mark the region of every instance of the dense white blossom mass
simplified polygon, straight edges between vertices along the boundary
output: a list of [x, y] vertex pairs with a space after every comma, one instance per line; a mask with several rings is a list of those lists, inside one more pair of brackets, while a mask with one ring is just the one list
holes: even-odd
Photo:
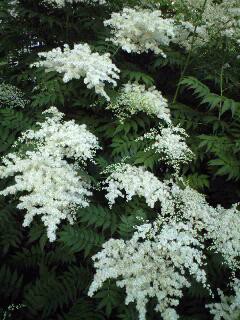
[[[176, 24], [174, 42], [176, 42], [187, 49], [190, 49], [192, 41], [193, 34], [195, 30], [194, 47], [201, 47], [214, 39], [219, 39], [219, 37], [223, 37], [229, 40], [239, 41], [240, 37], [240, 6], [238, 0], [224, 0], [220, 2], [209, 0], [205, 3], [205, 0], [184, 0], [186, 1], [176, 0], [174, 4], [175, 6], [179, 5], [182, 10], [180, 10], [180, 15], [183, 20]], [[198, 25], [195, 27], [197, 19]]]
[[179, 21], [179, 22], [175, 24], [175, 36], [173, 40], [172, 41], [180, 46], [185, 48], [186, 50], [190, 50], [192, 46], [193, 44], [194, 46], [195, 47], [200, 48], [206, 44], [210, 39], [209, 40], [209, 35], [205, 25], [197, 26], [195, 29], [195, 27], [191, 22], [187, 21]]
[[16, 207], [27, 212], [24, 218], [23, 226], [29, 226], [35, 216], [39, 215], [47, 229], [47, 235], [50, 241], [56, 240], [56, 230], [61, 221], [66, 219], [73, 224], [75, 211], [78, 206], [85, 207], [88, 205], [87, 197], [93, 194], [89, 191], [90, 185], [82, 180], [77, 174], [77, 167], [68, 163], [60, 158], [53, 156], [47, 152], [42, 150], [35, 152], [27, 152], [24, 158], [16, 154], [9, 154], [3, 161], [5, 167], [0, 167], [0, 177], [4, 178], [15, 175], [15, 184], [4, 189], [0, 194], [5, 196], [21, 192], [28, 193], [19, 197], [20, 202]]
[[213, 241], [212, 248], [215, 251], [220, 253], [223, 257], [225, 261], [232, 270], [237, 270], [240, 265], [239, 256], [240, 258], [240, 212], [237, 208], [237, 205], [233, 205], [232, 208], [226, 210], [220, 206], [216, 207], [217, 215], [214, 217], [207, 223], [208, 235]]
[[190, 162], [194, 156], [192, 152], [186, 143], [187, 134], [183, 128], [171, 126], [165, 128], [160, 126], [158, 130], [154, 129], [144, 135], [140, 140], [148, 140], [152, 143], [146, 150], [153, 149], [159, 156], [159, 160], [166, 162], [167, 166], [172, 166], [176, 171], [180, 169], [181, 165]]
[[[105, 181], [104, 189], [107, 191], [106, 198], [111, 206], [115, 204], [117, 197], [126, 198], [128, 202], [135, 196], [144, 198], [149, 207], [153, 208], [158, 203], [161, 207], [161, 216], [166, 220], [182, 222], [192, 225], [192, 230], [195, 230], [195, 236], [201, 240], [207, 239], [211, 241], [211, 249], [222, 254], [226, 264], [234, 271], [239, 265], [238, 260], [240, 256], [240, 213], [236, 205], [229, 209], [225, 209], [221, 206], [213, 207], [208, 204], [204, 196], [188, 186], [181, 188], [175, 183], [171, 181], [161, 181], [152, 173], [142, 167], [138, 167], [122, 163], [114, 166], [114, 170]], [[225, 227], [227, 224], [228, 228]]]
[[156, 223], [154, 224], [145, 224], [139, 227], [131, 239], [127, 241], [111, 239], [104, 244], [102, 250], [93, 257], [95, 267], [97, 271], [89, 290], [89, 295], [92, 296], [102, 285], [107, 279], [116, 279], [117, 286], [126, 288], [126, 299], [125, 303], [136, 302], [136, 307], [139, 313], [139, 320], [144, 320], [146, 313], [146, 304], [150, 298], [156, 297], [157, 301], [156, 310], [160, 312], [163, 320], [174, 320], [179, 318], [174, 308], [179, 304], [179, 301], [183, 295], [183, 288], [191, 286], [187, 275], [190, 274], [196, 281], [201, 283], [206, 287], [206, 275], [203, 267], [205, 259], [201, 249], [202, 247], [201, 243], [193, 237], [188, 225], [181, 223], [171, 223], [161, 226]]
[[149, 205], [152, 209], [157, 201], [163, 202], [168, 200], [168, 188], [160, 181], [150, 172], [141, 167], [132, 166], [128, 164], [120, 164], [115, 166], [113, 171], [106, 180], [104, 188], [107, 192], [106, 197], [111, 207], [115, 202], [117, 197], [126, 197], [127, 201], [131, 200], [134, 196], [144, 197], [148, 205]]
[[234, 271], [239, 267], [240, 247], [240, 212], [235, 204], [227, 210], [219, 205], [215, 208], [208, 204], [204, 196], [195, 190], [187, 186], [181, 189], [176, 183], [170, 183], [168, 192], [170, 196], [167, 201], [162, 203], [162, 216], [171, 220], [182, 221], [189, 224], [190, 223], [195, 231], [195, 236], [202, 241], [206, 239], [208, 240], [210, 249], [221, 254], [226, 265]]
[[110, 100], [104, 89], [106, 81], [107, 82], [116, 87], [116, 81], [119, 77], [118, 73], [121, 71], [113, 64], [108, 53], [101, 55], [95, 51], [93, 54], [89, 46], [89, 44], [75, 44], [72, 50], [67, 44], [64, 45], [64, 49], [56, 48], [48, 52], [39, 53], [39, 57], [45, 59], [35, 63], [31, 66], [44, 67], [47, 72], [55, 71], [63, 75], [63, 81], [68, 82], [73, 79], [77, 79], [84, 78], [84, 82], [89, 89], [94, 88], [95, 92], [103, 96], [108, 100]]
[[[0, 194], [6, 196], [10, 194], [20, 194], [18, 208], [26, 210], [26, 214], [24, 220], [23, 226], [29, 226], [35, 216], [39, 215], [47, 229], [47, 235], [50, 241], [56, 240], [56, 231], [58, 226], [62, 220], [66, 219], [72, 224], [75, 217], [75, 212], [78, 207], [86, 207], [88, 204], [88, 197], [92, 194], [90, 190], [91, 185], [78, 174], [80, 168], [78, 162], [85, 163], [86, 160], [93, 160], [96, 151], [99, 147], [96, 137], [87, 130], [85, 125], [79, 125], [72, 121], [62, 121], [63, 114], [53, 107], [47, 110], [48, 116], [45, 122], [38, 123], [39, 129], [35, 131], [31, 130], [26, 132], [20, 137], [18, 142], [24, 143], [26, 149], [27, 145], [31, 150], [26, 152], [10, 153], [2, 159], [3, 164], [0, 168], [0, 178], [3, 179], [9, 177], [14, 176], [14, 183], [3, 190]], [[74, 163], [68, 163], [66, 159], [70, 159], [75, 160]]]
[[1, 84], [0, 85], [0, 108], [23, 108], [27, 105], [28, 101], [28, 100], [25, 99], [24, 96], [23, 92], [16, 87], [12, 85], [4, 83], [3, 83]]
[[[102, 285], [108, 279], [116, 279], [118, 287], [125, 287], [127, 296], [126, 303], [136, 302], [140, 320], [145, 319], [146, 305], [150, 298], [156, 297], [158, 301], [156, 310], [160, 312], [163, 319], [178, 319], [178, 315], [174, 309], [182, 296], [182, 289], [190, 284], [185, 276], [186, 270], [211, 291], [206, 282], [206, 276], [204, 271], [201, 267], [205, 261], [203, 252], [204, 248], [220, 253], [224, 259], [224, 263], [234, 272], [239, 265], [240, 249], [240, 213], [236, 205], [229, 209], [225, 209], [220, 206], [215, 208], [209, 205], [204, 196], [186, 185], [180, 186], [171, 180], [161, 181], [150, 172], [146, 171], [143, 167], [137, 167], [122, 163], [109, 168], [110, 176], [106, 179], [104, 188], [107, 192], [106, 197], [112, 207], [118, 197], [124, 198], [128, 201], [136, 196], [145, 198], [147, 204], [152, 208], [159, 204], [161, 210], [153, 224], [146, 223], [138, 227], [132, 238], [128, 241], [111, 239], [104, 244], [102, 250], [94, 258], [94, 264], [97, 271], [89, 291], [91, 297]], [[225, 310], [237, 312], [239, 305], [235, 302]], [[211, 305], [212, 314], [217, 310], [222, 310], [222, 305]], [[215, 320], [222, 319], [216, 316]], [[232, 319], [228, 317], [223, 319]]]
[[174, 36], [174, 24], [172, 19], [164, 18], [160, 10], [154, 10], [135, 8], [124, 8], [122, 12], [118, 13], [112, 13], [111, 18], [104, 22], [105, 26], [110, 26], [111, 30], [112, 36], [109, 40], [129, 53], [131, 52], [140, 53], [152, 51], [156, 54], [160, 54], [164, 56], [164, 47], [168, 46]]
[[122, 120], [126, 118], [139, 112], [143, 112], [151, 116], [155, 116], [164, 121], [170, 124], [170, 111], [168, 107], [167, 99], [162, 96], [161, 92], [152, 87], [148, 89], [143, 85], [136, 83], [128, 83], [123, 86], [117, 98], [117, 99], [109, 104], [108, 107], [111, 110]]
[[88, 131], [85, 124], [81, 125], [76, 124], [74, 120], [63, 121], [64, 114], [58, 111], [55, 107], [51, 107], [43, 113], [49, 115], [44, 122], [38, 124], [38, 130], [29, 130], [23, 133], [19, 140], [22, 142], [28, 142], [33, 143], [39, 147], [41, 147], [49, 152], [49, 154], [59, 156], [62, 158], [71, 158], [84, 163], [88, 160], [93, 160], [97, 149], [99, 148], [98, 140], [92, 133]]

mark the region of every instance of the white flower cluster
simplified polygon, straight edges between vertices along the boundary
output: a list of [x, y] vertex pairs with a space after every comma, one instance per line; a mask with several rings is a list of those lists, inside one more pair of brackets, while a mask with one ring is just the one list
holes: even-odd
[[15, 184], [0, 192], [0, 194], [6, 196], [10, 194], [16, 194], [19, 192], [27, 192], [27, 195], [23, 195], [18, 198], [20, 202], [17, 206], [18, 209], [23, 210], [27, 212], [24, 218], [23, 226], [29, 226], [36, 215], [40, 215], [43, 222], [47, 229], [47, 235], [50, 241], [56, 240], [56, 230], [61, 221], [66, 219], [73, 224], [75, 209], [79, 206], [86, 207], [88, 204], [87, 196], [91, 196], [90, 186], [77, 175], [76, 167], [59, 158], [51, 155], [47, 152], [41, 151], [34, 152], [27, 152], [24, 158], [15, 154], [11, 154], [3, 160], [4, 167], [0, 168], [0, 177], [4, 178], [15, 175]]
[[[218, 3], [213, 0], [208, 0], [205, 7], [203, 11], [202, 20], [203, 24], [205, 24], [209, 29], [212, 28], [216, 32], [218, 27], [219, 29], [217, 30], [226, 35], [231, 36], [232, 32], [234, 32], [233, 28], [238, 27], [239, 29], [238, 21], [235, 19], [239, 19], [240, 15], [240, 8], [238, 0], [223, 0]], [[193, 11], [203, 6], [204, 0], [198, 2], [194, 2], [190, 1], [190, 9]]]
[[215, 208], [208, 204], [204, 196], [188, 186], [181, 188], [176, 183], [170, 183], [168, 191], [169, 196], [167, 201], [161, 203], [162, 207], [161, 214], [165, 220], [167, 219], [184, 222], [184, 223], [191, 224], [196, 237], [201, 241], [207, 240], [209, 244], [209, 249], [210, 249], [221, 254], [224, 260], [224, 263], [234, 272], [239, 268], [240, 248], [240, 212], [235, 204], [231, 209], [225, 209], [219, 205]]
[[30, 130], [26, 131], [19, 139], [22, 143], [27, 142], [33, 143], [38, 146], [38, 149], [42, 147], [43, 149], [48, 151], [49, 154], [58, 156], [62, 158], [70, 158], [75, 160], [84, 164], [88, 160], [93, 160], [97, 149], [99, 149], [98, 139], [92, 133], [88, 131], [85, 124], [81, 125], [76, 124], [74, 120], [66, 121], [62, 121], [64, 114], [58, 111], [55, 107], [51, 107], [43, 113], [49, 115], [44, 122], [38, 124], [38, 131]]
[[170, 112], [167, 101], [162, 95], [160, 91], [156, 90], [156, 88], [152, 87], [148, 89], [143, 85], [136, 83], [128, 83], [123, 86], [120, 92], [115, 101], [114, 101], [108, 105], [108, 109], [112, 110], [122, 121], [129, 116], [133, 115], [139, 112], [144, 112], [151, 116], [155, 116], [164, 121], [171, 124], [170, 116]]
[[174, 35], [174, 26], [173, 19], [163, 18], [160, 10], [156, 10], [152, 11], [148, 9], [130, 8], [124, 8], [122, 12], [118, 13], [112, 13], [111, 18], [104, 22], [105, 26], [109, 26], [112, 28], [111, 32], [112, 36], [109, 40], [123, 49], [128, 52], [140, 53], [152, 51], [156, 54], [160, 54], [165, 56], [163, 49], [168, 46]]
[[199, 17], [199, 12], [201, 12], [204, 4], [204, 0], [194, 1], [196, 0], [176, 0], [176, 5], [180, 5], [180, 9], [182, 6], [181, 18], [186, 14], [185, 21], [181, 21], [175, 30], [175, 36], [174, 42], [176, 42], [188, 49], [190, 48], [190, 44], [192, 41], [192, 37], [194, 29], [192, 22], [200, 19], [200, 24], [197, 26], [195, 35], [196, 37], [194, 42], [196, 47], [200, 47], [213, 39], [220, 36], [236, 41], [240, 40], [240, 8], [238, 0], [222, 0], [220, 3], [213, 0], [208, 0], [206, 3], [201, 17]]
[[231, 208], [226, 210], [220, 206], [216, 208], [217, 214], [215, 218], [214, 215], [207, 225], [208, 233], [208, 237], [213, 240], [212, 249], [221, 254], [226, 262], [232, 270], [236, 270], [240, 265], [239, 259], [240, 255], [240, 212], [235, 205]]
[[[130, 302], [136, 302], [140, 320], [145, 319], [146, 305], [149, 299], [156, 297], [158, 302], [156, 310], [160, 312], [163, 319], [168, 320], [178, 319], [178, 315], [174, 309], [182, 296], [182, 289], [190, 285], [185, 275], [187, 272], [209, 289], [206, 283], [206, 276], [201, 267], [204, 260], [203, 250], [205, 246], [217, 252], [221, 253], [226, 264], [235, 271], [240, 255], [240, 213], [235, 206], [227, 210], [221, 207], [214, 208], [208, 204], [204, 196], [187, 186], [179, 186], [171, 180], [162, 182], [151, 173], [142, 168], [122, 163], [105, 170], [112, 172], [105, 181], [107, 193], [106, 197], [111, 207], [118, 197], [126, 197], [127, 201], [134, 196], [144, 197], [148, 205], [153, 208], [157, 202], [160, 204], [161, 212], [153, 224], [146, 223], [138, 227], [132, 238], [128, 241], [111, 239], [103, 245], [103, 250], [94, 256], [96, 274], [88, 294], [92, 296], [103, 284], [108, 279], [116, 279], [118, 287], [126, 287], [126, 305]], [[236, 303], [230, 307], [234, 310]], [[224, 319], [233, 320], [229, 317]]]
[[179, 170], [181, 165], [188, 162], [192, 160], [194, 155], [185, 142], [187, 135], [184, 129], [177, 127], [170, 126], [166, 128], [160, 126], [158, 131], [154, 129], [150, 132], [145, 134], [140, 140], [148, 139], [152, 142], [151, 146], [146, 149], [151, 149], [155, 150], [155, 152], [159, 154], [159, 160], [165, 161], [169, 165], [173, 167], [176, 171]]
[[229, 209], [225, 209], [220, 206], [214, 208], [208, 204], [204, 196], [191, 188], [187, 186], [181, 188], [175, 183], [171, 181], [161, 181], [150, 172], [146, 171], [143, 167], [138, 167], [127, 164], [119, 164], [114, 166], [114, 170], [105, 181], [104, 189], [107, 191], [106, 198], [111, 206], [116, 202], [117, 197], [126, 197], [127, 201], [131, 200], [133, 196], [144, 197], [149, 207], [153, 208], [158, 201], [161, 207], [161, 217], [166, 221], [170, 221], [183, 222], [192, 226], [193, 235], [201, 242], [207, 239], [211, 244], [209, 248], [222, 255], [226, 264], [234, 271], [239, 265], [238, 260], [240, 256], [240, 212], [237, 210], [236, 205]]
[[63, 81], [68, 82], [73, 79], [77, 79], [84, 78], [84, 82], [87, 86], [90, 89], [94, 88], [95, 92], [103, 96], [108, 100], [110, 100], [104, 89], [106, 81], [116, 87], [116, 81], [119, 77], [118, 73], [121, 71], [113, 64], [110, 58], [110, 54], [106, 53], [102, 55], [96, 52], [92, 53], [89, 45], [85, 43], [86, 44], [75, 44], [73, 49], [70, 49], [68, 45], [65, 45], [63, 50], [59, 47], [48, 52], [39, 53], [40, 57], [46, 59], [35, 63], [31, 66], [44, 67], [47, 72], [54, 71], [63, 74]]
[[115, 202], [116, 198], [125, 196], [126, 193], [126, 200], [130, 201], [134, 195], [135, 196], [144, 197], [148, 205], [149, 205], [152, 209], [157, 201], [163, 202], [167, 201], [168, 195], [168, 190], [163, 183], [156, 178], [152, 173], [147, 171], [142, 167], [138, 167], [132, 166], [128, 164], [119, 164], [114, 167], [114, 172], [112, 172], [106, 180], [104, 189], [108, 192], [107, 193], [106, 197], [111, 207]]
[[44, 2], [49, 4], [58, 8], [62, 8], [63, 7], [68, 3], [72, 4], [73, 3], [79, 3], [88, 4], [92, 5], [99, 4], [101, 5], [106, 4], [106, 0], [43, 0]]
[[186, 185], [182, 189], [175, 183], [171, 181], [167, 181], [170, 196], [167, 201], [162, 204], [162, 209], [161, 214], [165, 219], [167, 218], [171, 220], [182, 221], [187, 224], [191, 224], [196, 232], [195, 235], [202, 237], [204, 235], [204, 231], [208, 230], [208, 224], [211, 224], [212, 219], [215, 219], [218, 215], [216, 209], [208, 205], [204, 196], [195, 190]]
[[14, 86], [9, 84], [2, 83], [1, 85], [0, 83], [0, 108], [24, 108], [28, 102], [25, 98], [24, 100], [24, 95], [21, 90]]
[[175, 36], [173, 40], [172, 41], [180, 46], [185, 48], [186, 50], [190, 50], [193, 42], [194, 42], [194, 47], [198, 47], [197, 48], [201, 47], [206, 44], [209, 40], [209, 35], [205, 25], [200, 25], [202, 26], [197, 26], [196, 29], [192, 23], [188, 21], [181, 21], [175, 24]]
[[165, 220], [167, 219], [174, 220], [178, 222], [190, 223], [195, 229], [201, 233], [206, 229], [211, 217], [215, 218], [218, 214], [214, 208], [208, 205], [203, 195], [189, 187], [180, 188], [177, 184], [172, 181], [165, 181], [161, 182], [154, 174], [148, 171], [143, 167], [137, 167], [129, 164], [120, 163], [110, 167], [108, 171], [111, 172], [104, 184], [105, 184], [104, 188], [107, 192], [106, 197], [110, 206], [114, 205], [117, 198], [120, 197], [124, 198], [126, 195], [126, 200], [129, 201], [135, 196], [142, 197], [144, 198], [149, 207], [153, 208], [158, 201], [161, 207], [161, 215]]
[[235, 283], [233, 284], [233, 288], [235, 295], [229, 296], [225, 296], [223, 292], [220, 290], [218, 290], [221, 300], [219, 303], [215, 303], [207, 305], [207, 309], [208, 307], [210, 309], [210, 313], [214, 316], [213, 320], [238, 320], [240, 317], [240, 280], [236, 279]]
[[203, 195], [189, 187], [181, 188], [175, 184], [169, 185], [169, 194], [171, 195], [166, 202], [162, 203], [162, 216], [171, 218], [169, 220], [183, 221], [191, 224], [196, 232], [196, 237], [203, 242], [205, 238], [210, 241], [209, 248], [216, 252], [220, 253], [222, 256], [226, 265], [234, 272], [239, 267], [240, 247], [240, 212], [235, 204], [231, 209], [226, 209], [220, 206], [215, 208], [209, 205]]
[[[134, 196], [144, 197], [148, 205], [153, 208], [158, 201], [160, 205], [161, 212], [153, 224], [147, 223], [137, 227], [137, 230], [129, 241], [111, 239], [104, 244], [102, 251], [93, 257], [96, 273], [88, 293], [91, 297], [103, 284], [107, 279], [116, 279], [118, 287], [126, 287], [126, 304], [136, 302], [140, 320], [145, 319], [146, 305], [149, 299], [156, 297], [157, 301], [156, 311], [160, 312], [163, 319], [168, 320], [174, 320], [178, 318], [175, 308], [183, 294], [182, 289], [191, 285], [185, 275], [188, 273], [210, 290], [206, 282], [206, 275], [202, 267], [205, 262], [203, 251], [205, 245], [209, 245], [209, 248], [222, 254], [226, 264], [235, 271], [240, 255], [240, 239], [239, 235], [240, 213], [236, 207], [227, 210], [221, 207], [214, 208], [209, 205], [203, 195], [187, 186], [180, 187], [172, 181], [161, 181], [151, 173], [140, 167], [136, 167], [123, 163], [111, 167], [109, 171], [115, 169], [106, 180], [107, 199], [111, 207], [118, 197], [126, 196], [127, 202]], [[226, 314], [221, 310], [238, 315], [237, 311], [239, 307], [239, 297], [236, 293], [236, 299], [225, 306], [221, 304], [215, 304], [210, 307], [217, 320], [222, 319], [219, 315]], [[233, 320], [230, 316], [223, 319]]]
[[[47, 234], [50, 241], [56, 240], [56, 231], [58, 226], [62, 220], [66, 219], [73, 224], [77, 207], [85, 207], [89, 204], [87, 197], [91, 195], [90, 188], [90, 184], [82, 179], [78, 172], [79, 168], [76, 161], [80, 161], [84, 162], [89, 159], [92, 159], [98, 147], [98, 143], [96, 137], [88, 131], [84, 125], [80, 126], [72, 121], [63, 122], [62, 119], [63, 114], [58, 112], [57, 109], [53, 107], [46, 111], [49, 115], [45, 122], [38, 124], [41, 127], [36, 131], [30, 130], [26, 132], [19, 138], [19, 142], [24, 143], [33, 150], [22, 153], [10, 153], [2, 160], [3, 164], [0, 168], [0, 178], [3, 179], [9, 177], [14, 176], [14, 184], [1, 191], [0, 194], [6, 196], [10, 194], [16, 194], [20, 193], [18, 208], [26, 210], [23, 226], [29, 226], [32, 221], [34, 216], [39, 215], [47, 229]], [[76, 162], [71, 165], [65, 160], [70, 158]]]
[[187, 276], [189, 273], [198, 282], [206, 286], [206, 275], [203, 267], [205, 258], [202, 252], [202, 246], [200, 242], [193, 237], [188, 225], [181, 223], [172, 223], [164, 225], [160, 227], [156, 224], [145, 224], [139, 227], [131, 239], [127, 241], [111, 239], [104, 244], [102, 250], [93, 257], [94, 261], [94, 265], [97, 270], [89, 291], [91, 297], [103, 284], [107, 279], [116, 279], [117, 286], [126, 288], [126, 298], [125, 303], [136, 302], [136, 307], [139, 313], [139, 319], [144, 320], [146, 313], [146, 305], [149, 299], [156, 297], [157, 300], [156, 311], [160, 312], [163, 320], [177, 320], [178, 316], [174, 308], [179, 304], [179, 301], [183, 295], [183, 288], [191, 286]]

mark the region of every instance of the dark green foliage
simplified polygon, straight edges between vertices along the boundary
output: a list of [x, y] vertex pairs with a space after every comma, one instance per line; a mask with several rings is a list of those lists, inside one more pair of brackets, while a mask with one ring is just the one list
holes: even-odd
[[60, 241], [62, 241], [66, 247], [68, 247], [70, 251], [76, 253], [83, 250], [85, 254], [85, 255], [89, 255], [90, 251], [94, 249], [96, 250], [97, 249], [101, 248], [101, 244], [103, 244], [104, 240], [103, 236], [92, 229], [86, 229], [86, 227], [68, 226], [66, 226], [60, 233]]
[[116, 214], [107, 208], [102, 207], [98, 205], [97, 206], [91, 205], [85, 209], [81, 209], [78, 211], [78, 215], [81, 223], [87, 224], [88, 227], [100, 228], [103, 231], [109, 229], [110, 229], [112, 234], [116, 231], [117, 227], [117, 218]]
[[18, 297], [19, 292], [22, 285], [23, 280], [23, 276], [18, 274], [17, 271], [13, 271], [5, 265], [2, 265], [0, 271], [1, 293], [1, 297], [2, 295], [6, 298], [7, 298], [11, 297], [13, 299]]
[[15, 142], [16, 138], [20, 132], [30, 128], [32, 121], [30, 117], [21, 111], [17, 111], [12, 109], [7, 108], [1, 109], [0, 107], [0, 154], [2, 154], [8, 151], [12, 144]]
[[181, 84], [192, 90], [197, 99], [200, 111], [182, 105], [178, 106], [183, 108], [183, 116], [186, 109], [186, 118], [181, 121], [180, 108], [175, 113], [183, 126], [186, 121], [185, 127], [189, 130], [192, 129], [191, 134], [196, 134], [196, 136], [198, 147], [197, 153], [202, 153], [203, 157], [201, 161], [208, 161], [208, 167], [216, 175], [224, 176], [228, 179], [236, 180], [240, 180], [240, 154], [239, 150], [240, 122], [240, 102], [234, 100], [217, 94], [210, 91], [208, 87], [194, 77], [187, 77], [181, 81]]
[[17, 222], [17, 218], [15, 206], [8, 204], [1, 199], [0, 200], [0, 245], [2, 252], [3, 255], [7, 254], [10, 248], [10, 247], [19, 248], [17, 247], [21, 244], [22, 234], [21, 229], [19, 229], [19, 225]]
[[209, 108], [209, 110], [212, 110], [216, 108], [219, 112], [219, 115], [221, 115], [228, 111], [229, 111], [234, 115], [237, 111], [239, 116], [239, 114], [240, 102], [237, 102], [222, 95], [222, 96], [219, 95], [210, 91], [210, 89], [200, 81], [193, 77], [185, 77], [180, 83], [185, 86], [193, 90], [194, 95], [200, 100], [201, 104], [206, 104]]
[[41, 319], [46, 319], [51, 314], [55, 314], [57, 309], [62, 310], [70, 304], [74, 304], [77, 300], [80, 292], [84, 290], [88, 276], [86, 273], [86, 271], [79, 266], [70, 267], [64, 272], [62, 272], [57, 276], [53, 270], [49, 271], [43, 265], [40, 269], [40, 273], [39, 277], [31, 286], [26, 288], [25, 299], [25, 303], [29, 308], [30, 311], [33, 316], [39, 314], [41, 311]]

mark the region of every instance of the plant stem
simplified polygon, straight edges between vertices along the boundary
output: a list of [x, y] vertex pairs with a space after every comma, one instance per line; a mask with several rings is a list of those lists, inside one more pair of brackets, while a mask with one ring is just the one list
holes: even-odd
[[69, 37], [69, 19], [70, 17], [68, 8], [67, 7], [66, 18], [65, 33], [65, 39], [66, 43], [68, 43]]
[[114, 57], [116, 55], [120, 48], [120, 46], [118, 46], [114, 53], [113, 52], [112, 57]]
[[[180, 84], [185, 74], [188, 67], [193, 50], [195, 41], [196, 39], [196, 31], [198, 26], [197, 22], [194, 28], [192, 40], [190, 45], [190, 49], [188, 53], [186, 61], [180, 76], [180, 78], [178, 82], [176, 90], [174, 95], [173, 102], [174, 103], [176, 102], [179, 92], [180, 88]], [[202, 17], [204, 10], [206, 6], [207, 0], [205, 0], [200, 14], [200, 21], [202, 21]]]

